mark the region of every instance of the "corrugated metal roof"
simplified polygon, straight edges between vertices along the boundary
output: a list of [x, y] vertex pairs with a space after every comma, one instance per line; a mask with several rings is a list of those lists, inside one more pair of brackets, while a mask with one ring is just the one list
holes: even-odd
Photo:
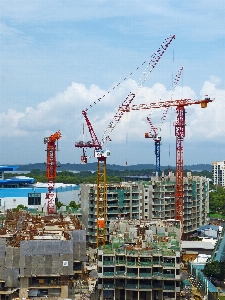
[[182, 241], [181, 246], [182, 244], [182, 249], [204, 249], [213, 250], [215, 245], [216, 244], [211, 242], [195, 241]]

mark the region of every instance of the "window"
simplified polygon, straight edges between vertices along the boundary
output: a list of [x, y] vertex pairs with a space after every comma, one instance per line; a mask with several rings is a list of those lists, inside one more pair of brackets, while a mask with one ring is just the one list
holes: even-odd
[[28, 205], [41, 205], [41, 193], [28, 193]]

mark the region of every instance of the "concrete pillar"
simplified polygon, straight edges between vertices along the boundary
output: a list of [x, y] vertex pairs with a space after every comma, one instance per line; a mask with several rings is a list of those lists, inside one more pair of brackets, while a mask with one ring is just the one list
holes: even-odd
[[19, 297], [22, 298], [28, 298], [28, 292], [29, 278], [27, 277], [21, 277], [20, 280], [20, 286]]
[[68, 286], [67, 285], [65, 286], [61, 286], [61, 292], [60, 297], [63, 298], [68, 298]]

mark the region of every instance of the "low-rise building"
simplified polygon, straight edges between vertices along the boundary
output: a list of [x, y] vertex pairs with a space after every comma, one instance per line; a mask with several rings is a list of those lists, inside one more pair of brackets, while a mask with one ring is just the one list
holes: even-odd
[[82, 265], [86, 260], [86, 230], [76, 215], [69, 214], [51, 215], [33, 215], [27, 211], [20, 211], [16, 213], [9, 210], [5, 215], [1, 215], [0, 238], [0, 293], [1, 299], [11, 299], [20, 296], [20, 298], [36, 297], [36, 299], [44, 297], [54, 297], [69, 298], [69, 289], [72, 285], [75, 278], [81, 277], [82, 273]]
[[[9, 178], [5, 178], [4, 172], [13, 172], [17, 170], [18, 166], [0, 166], [0, 211], [5, 212], [9, 209], [15, 208], [19, 205], [23, 205], [31, 209], [37, 209], [41, 212], [47, 210], [46, 201], [46, 194], [48, 190], [48, 183], [35, 183], [35, 179], [25, 176], [17, 176]], [[79, 186], [74, 184], [55, 183], [55, 193], [56, 201], [59, 201], [66, 205], [67, 205], [72, 201], [79, 202]]]

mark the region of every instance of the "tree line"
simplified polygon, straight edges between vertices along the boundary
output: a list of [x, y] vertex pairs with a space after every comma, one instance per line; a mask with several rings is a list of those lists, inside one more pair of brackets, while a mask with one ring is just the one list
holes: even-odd
[[[55, 181], [60, 183], [71, 184], [76, 184], [78, 185], [88, 183], [96, 183], [97, 176], [96, 172], [90, 171], [83, 171], [75, 173], [71, 171], [62, 171], [57, 173], [57, 177]], [[220, 214], [225, 216], [225, 191], [223, 187], [219, 186], [216, 187], [210, 184], [209, 203], [210, 214]], [[155, 170], [153, 169], [131, 170], [127, 169], [122, 171], [120, 170], [113, 170], [109, 169], [107, 172], [107, 183], [118, 183], [122, 181], [124, 177], [129, 176], [146, 176], [146, 180], [150, 179], [155, 174]], [[35, 182], [43, 182], [43, 183], [47, 181], [46, 176], [46, 172], [39, 169], [33, 169], [28, 173], [23, 175], [35, 178]], [[200, 172], [194, 171], [191, 172], [193, 176], [205, 176], [208, 178], [212, 179], [212, 172], [205, 170]], [[5, 178], [15, 176], [17, 174], [5, 173]], [[164, 171], [165, 175], [169, 175], [168, 174], [172, 169], [165, 169]], [[184, 172], [185, 176], [191, 170], [185, 170]]]
[[[55, 182], [58, 182], [68, 184], [76, 184], [78, 185], [84, 183], [96, 183], [97, 176], [96, 172], [90, 171], [83, 171], [75, 173], [71, 171], [60, 171], [62, 172], [57, 172], [57, 176]], [[111, 183], [116, 182], [120, 182], [123, 177], [130, 176], [146, 176], [146, 179], [150, 178], [155, 175], [155, 170], [153, 169], [131, 170], [127, 169], [122, 171], [120, 170], [113, 170], [109, 169], [107, 172], [107, 182]], [[46, 176], [46, 172], [39, 169], [34, 169], [27, 173], [22, 175], [34, 178], [36, 182], [46, 182], [47, 180]], [[205, 176], [208, 178], [212, 178], [212, 173], [208, 171], [196, 172], [192, 172], [192, 176]], [[17, 174], [5, 173], [5, 178], [15, 176]], [[172, 169], [165, 169], [163, 174], [167, 175]], [[185, 170], [184, 172], [185, 176], [189, 170]]]

